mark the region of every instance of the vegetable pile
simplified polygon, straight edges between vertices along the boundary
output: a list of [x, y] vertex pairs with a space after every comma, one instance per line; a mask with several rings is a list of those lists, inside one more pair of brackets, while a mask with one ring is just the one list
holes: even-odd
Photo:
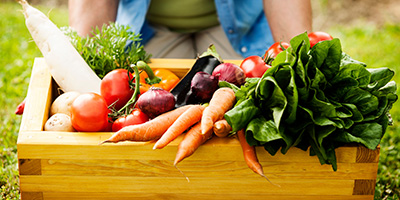
[[[174, 165], [191, 155], [205, 142], [216, 134], [219, 138], [237, 134], [247, 165], [256, 173], [266, 178], [256, 155], [255, 146], [261, 146], [273, 156], [280, 150], [284, 154], [292, 147], [308, 150], [312, 156], [317, 156], [322, 164], [330, 164], [335, 172], [337, 168], [335, 149], [348, 143], [359, 143], [370, 149], [376, 149], [390, 122], [389, 110], [397, 99], [395, 82], [391, 81], [394, 72], [388, 68], [367, 68], [365, 64], [353, 59], [342, 51], [340, 40], [322, 32], [304, 33], [296, 36], [288, 43], [276, 43], [268, 49], [263, 57], [255, 55], [245, 58], [239, 66], [229, 63], [223, 63], [212, 45], [203, 55], [198, 58], [188, 73], [181, 79], [167, 69], [151, 69], [147, 64], [149, 57], [140, 44], [140, 36], [128, 31], [128, 27], [116, 24], [111, 24], [95, 31], [92, 37], [81, 38], [72, 29], [64, 29], [64, 33], [70, 37], [70, 42], [44, 15], [21, 0], [29, 29], [51, 68], [51, 74], [57, 81], [67, 77], [68, 82], [58, 82], [64, 93], [55, 100], [51, 107], [51, 116], [45, 126], [45, 130], [56, 131], [80, 131], [84, 132], [113, 131], [112, 135], [101, 143], [116, 143], [124, 141], [156, 141], [153, 149], [162, 149], [180, 135], [185, 134], [178, 147]], [[42, 38], [36, 32], [41, 22], [56, 33], [54, 38], [61, 41]], [[77, 65], [70, 69], [64, 58], [64, 53], [67, 59], [76, 59]], [[78, 81], [73, 80], [75, 71], [83, 70]], [[77, 85], [87, 85], [83, 90], [78, 90]], [[54, 49], [56, 54], [52, 54], [47, 47]], [[31, 12], [35, 15], [26, 14]]]
[[339, 39], [327, 40], [317, 43], [311, 49], [308, 35], [304, 33], [293, 38], [290, 42], [290, 47], [278, 55], [272, 63], [272, 67], [260, 78], [248, 78], [243, 86], [239, 88], [232, 85], [230, 87], [235, 88], [237, 100], [236, 106], [225, 114], [225, 118], [232, 127], [233, 131], [245, 129], [247, 142], [253, 146], [263, 146], [272, 156], [280, 149], [284, 155], [291, 147], [297, 147], [304, 150], [310, 149], [310, 155], [317, 155], [321, 164], [331, 164], [333, 169], [337, 171], [335, 148], [348, 143], [360, 143], [371, 149], [376, 149], [387, 127], [390, 122], [388, 112], [397, 99], [396, 90], [396, 84], [390, 79], [395, 75], [393, 71], [387, 68], [370, 69], [363, 63], [353, 59], [342, 51]]

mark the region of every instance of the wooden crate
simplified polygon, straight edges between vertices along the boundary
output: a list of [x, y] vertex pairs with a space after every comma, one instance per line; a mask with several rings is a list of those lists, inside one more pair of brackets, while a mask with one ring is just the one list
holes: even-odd
[[[180, 138], [161, 150], [152, 150], [153, 144], [138, 142], [128, 142], [99, 145], [100, 142], [108, 138], [113, 133], [103, 132], [89, 133], [67, 132], [53, 132], [43, 131], [43, 126], [48, 116], [50, 104], [57, 92], [56, 85], [49, 74], [44, 59], [38, 57], [34, 63], [27, 96], [27, 100], [17, 143], [20, 179], [21, 199], [136, 199], [268, 199], [272, 200], [281, 199], [311, 200], [318, 199], [373, 199], [379, 156], [379, 149], [372, 151], [360, 146], [345, 146], [337, 149], [338, 170], [334, 172], [329, 165], [321, 165], [316, 157], [310, 157], [307, 152], [294, 148], [290, 149], [287, 154], [271, 156], [263, 149], [257, 149], [260, 161], [268, 178], [280, 187], [275, 186], [251, 171], [244, 162], [241, 149], [236, 138], [213, 138], [198, 149], [195, 154], [181, 162], [178, 167], [188, 176], [189, 181], [172, 165]], [[151, 67], [165, 67], [173, 70], [182, 77], [195, 60], [154, 59]]]

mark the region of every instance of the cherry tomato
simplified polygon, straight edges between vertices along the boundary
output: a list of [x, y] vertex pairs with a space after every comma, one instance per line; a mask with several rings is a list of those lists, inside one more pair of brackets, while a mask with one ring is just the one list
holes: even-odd
[[120, 117], [116, 120], [115, 121], [112, 126], [112, 131], [116, 132], [117, 131], [126, 126], [131, 125], [140, 124], [148, 121], [149, 119], [149, 117], [139, 109], [134, 109], [132, 113], [128, 115]]
[[259, 56], [249, 56], [243, 60], [240, 66], [240, 67], [243, 71], [245, 73], [246, 77], [260, 77], [264, 74], [266, 70], [270, 68], [270, 66], [266, 64], [264, 60]]
[[[289, 44], [285, 42], [277, 42], [275, 43], [269, 47], [269, 49], [265, 52], [264, 59], [264, 60], [269, 57], [275, 58], [278, 54], [289, 47]], [[281, 48], [283, 47], [284, 49]]]
[[117, 110], [123, 107], [129, 100], [133, 96], [134, 90], [130, 86], [129, 81], [133, 79], [132, 74], [125, 69], [115, 69], [106, 74], [103, 78], [101, 82], [101, 94], [104, 98], [108, 106], [114, 104], [114, 108]]
[[108, 125], [108, 116], [109, 110], [106, 102], [102, 96], [98, 94], [94, 93], [83, 93], [76, 98], [73, 102], [71, 106], [71, 119], [73, 127], [78, 131], [87, 132], [92, 132], [101, 131], [105, 129]]
[[332, 40], [333, 38], [332, 36], [325, 32], [318, 31], [316, 32], [312, 32], [308, 34], [308, 35], [310, 42], [310, 46], [311, 48], [316, 44], [321, 41], [328, 40]]

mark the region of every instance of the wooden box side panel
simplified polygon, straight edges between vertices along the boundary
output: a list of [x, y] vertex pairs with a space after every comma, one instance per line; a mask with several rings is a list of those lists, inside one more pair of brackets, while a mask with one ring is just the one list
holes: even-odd
[[33, 66], [29, 85], [26, 99], [26, 103], [23, 116], [22, 116], [20, 128], [20, 132], [27, 131], [39, 131], [43, 130], [43, 126], [48, 117], [52, 96], [52, 78], [48, 70], [46, 62], [43, 58], [36, 58]]

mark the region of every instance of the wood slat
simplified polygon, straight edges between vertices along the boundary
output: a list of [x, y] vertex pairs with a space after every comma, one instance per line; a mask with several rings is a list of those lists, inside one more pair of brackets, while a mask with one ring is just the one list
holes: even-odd
[[[124, 142], [116, 144], [109, 144], [99, 145], [99, 143], [109, 137], [113, 133], [79, 133], [57, 132], [23, 132], [19, 134], [19, 142], [17, 145], [19, 155], [19, 159], [127, 159], [150, 160], [174, 160], [177, 147], [183, 136], [178, 138], [164, 148], [159, 150], [152, 150], [153, 143], [133, 142]], [[222, 138], [214, 137], [201, 146], [189, 159], [200, 160], [233, 161], [243, 161], [241, 148], [236, 138]], [[282, 162], [306, 162], [319, 163], [317, 156], [309, 156], [308, 152], [296, 148], [292, 148], [284, 155], [279, 152], [276, 155], [272, 156], [261, 147], [257, 147], [257, 153], [260, 161], [274, 161], [278, 160]], [[357, 147], [351, 146], [337, 148], [336, 153], [338, 162], [355, 163], [356, 159]]]
[[263, 178], [256, 175], [251, 177], [233, 179], [228, 177], [212, 178], [202, 177], [200, 178], [196, 177], [190, 178], [190, 183], [183, 177], [154, 177], [98, 176], [26, 176], [24, 175], [20, 177], [21, 182], [20, 187], [22, 191], [29, 192], [98, 192], [107, 192], [121, 193], [130, 192], [139, 194], [151, 194], [155, 192], [167, 194], [182, 193], [195, 195], [202, 191], [211, 194], [219, 195], [226, 194], [234, 194], [249, 195], [253, 194], [268, 195], [353, 195], [354, 180], [316, 179], [269, 179], [274, 183], [280, 185], [280, 187], [271, 184]]
[[[126, 176], [149, 177], [155, 176], [178, 177], [182, 177], [182, 175], [173, 165], [173, 160], [62, 160], [53, 159], [49, 160], [42, 160], [42, 175], [53, 175], [84, 176], [88, 175], [95, 176]], [[272, 178], [283, 179], [289, 179], [293, 178], [300, 179], [341, 179], [345, 180], [364, 179], [372, 179], [376, 178], [377, 166], [373, 163], [338, 163], [338, 171], [333, 171], [330, 165], [320, 165], [316, 163], [305, 163], [283, 162], [277, 161], [275, 162], [261, 162], [266, 175]], [[177, 166], [189, 177], [201, 177], [207, 174], [207, 177], [240, 177], [244, 178], [249, 176], [253, 176], [254, 173], [249, 169], [244, 161], [214, 161], [204, 160], [198, 161], [194, 160], [184, 160]]]
[[[182, 78], [188, 71], [193, 65], [196, 61], [193, 59], [168, 59], [158, 58], [156, 59], [151, 59], [151, 61], [149, 64], [150, 67], [154, 69], [162, 68], [166, 68], [170, 70], [175, 73], [178, 77]], [[242, 60], [224, 60], [224, 62], [229, 63], [233, 63], [239, 66]]]
[[268, 195], [246, 194], [247, 195], [237, 194], [227, 194], [219, 195], [203, 193], [200, 192], [195, 195], [182, 193], [166, 194], [156, 192], [149, 194], [125, 193], [47, 193], [43, 193], [44, 199], [71, 200], [71, 199], [94, 200], [133, 200], [131, 199], [150, 200], [158, 199], [171, 200], [181, 199], [200, 200], [208, 199], [217, 200], [244, 200], [242, 199], [251, 200], [258, 200], [262, 199], [275, 200], [373, 200], [373, 196], [369, 195], [359, 195], [355, 196], [343, 195], [339, 195], [335, 196], [331, 195], [326, 195], [322, 196], [318, 195], [282, 195], [278, 196]]
[[43, 130], [43, 126], [48, 117], [49, 110], [51, 102], [52, 94], [52, 79], [47, 67], [45, 60], [42, 58], [37, 58], [34, 62], [27, 94], [26, 98], [26, 102], [23, 115], [21, 121], [20, 132], [27, 131], [39, 131]]

